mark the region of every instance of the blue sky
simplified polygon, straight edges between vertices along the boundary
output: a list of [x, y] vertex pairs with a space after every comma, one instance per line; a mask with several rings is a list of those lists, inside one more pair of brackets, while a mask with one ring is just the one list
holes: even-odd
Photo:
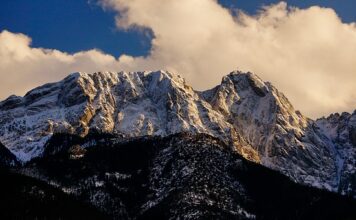
[[[127, 54], [135, 56], [147, 54], [150, 48], [150, 34], [131, 31], [121, 31], [116, 29], [114, 20], [115, 12], [108, 10], [105, 11], [93, 1], [82, 0], [2, 0], [0, 10], [0, 30], [8, 30], [12, 32], [24, 33], [32, 38], [32, 47], [52, 48], [67, 52], [73, 53], [78, 51], [96, 48], [113, 55], [117, 57], [122, 54]], [[344, 22], [349, 22], [356, 21], [356, 1], [352, 0], [292, 0], [287, 2], [289, 6], [294, 6], [305, 8], [314, 5], [333, 8]], [[274, 0], [257, 1], [255, 0], [220, 0], [219, 3], [228, 8], [238, 8], [250, 14], [254, 14], [259, 10], [261, 6], [279, 2]]]

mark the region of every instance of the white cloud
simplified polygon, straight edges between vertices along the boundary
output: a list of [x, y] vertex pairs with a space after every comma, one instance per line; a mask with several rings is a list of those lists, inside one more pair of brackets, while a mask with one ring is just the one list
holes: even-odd
[[29, 38], [21, 34], [15, 34], [5, 31], [0, 34], [0, 75], [1, 79], [0, 96], [3, 98], [11, 93], [21, 94], [36, 85], [46, 82], [60, 79], [70, 72], [78, 71], [121, 70], [167, 69], [181, 73], [197, 89], [206, 89], [219, 83], [222, 76], [236, 68], [257, 73], [265, 80], [270, 81], [290, 98], [295, 107], [309, 116], [315, 117], [338, 111], [350, 111], [356, 108], [356, 25], [343, 23], [332, 9], [313, 7], [307, 9], [287, 8], [286, 2], [266, 7], [257, 16], [250, 16], [240, 12], [234, 16], [214, 0], [101, 0], [103, 6], [118, 11], [117, 22], [118, 27], [126, 29], [141, 27], [150, 28], [155, 36], [152, 40], [152, 49], [147, 57], [133, 57], [124, 55], [116, 59], [97, 50], [69, 54], [58, 51], [31, 47]]
[[313, 7], [306, 9], [288, 8], [285, 2], [263, 8], [257, 16], [249, 16], [241, 12], [234, 16], [226, 9], [222, 7], [214, 0], [182, 0], [178, 1], [170, 0], [102, 0], [103, 5], [119, 12], [117, 19], [117, 27], [127, 29], [133, 26], [140, 26], [152, 29], [155, 37], [152, 42], [153, 47], [150, 56], [146, 58], [133, 58], [125, 64], [133, 69], [139, 69], [143, 67], [158, 68], [165, 68], [182, 73], [195, 88], [202, 89], [216, 85], [223, 75], [236, 68], [257, 73], [265, 80], [271, 81], [275, 86], [285, 93], [296, 107], [308, 115], [314, 117], [337, 111], [350, 111], [356, 108], [356, 24], [344, 24], [332, 9]]
[[104, 54], [97, 50], [92, 50], [73, 54], [69, 54], [56, 50], [30, 47], [31, 39], [25, 35], [12, 33], [7, 31], [2, 31], [0, 34], [0, 92], [0, 98], [2, 99], [11, 94], [18, 94], [22, 95], [27, 91], [37, 86], [45, 83], [59, 80], [72, 72], [81, 71], [85, 71], [92, 72], [104, 69], [115, 70], [118, 68], [118, 62], [113, 56]]

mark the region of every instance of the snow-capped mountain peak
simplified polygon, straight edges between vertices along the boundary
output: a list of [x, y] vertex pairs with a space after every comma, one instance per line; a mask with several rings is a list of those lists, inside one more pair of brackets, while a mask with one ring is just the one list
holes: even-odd
[[[325, 125], [330, 122], [315, 122], [296, 111], [286, 97], [271, 84], [262, 80], [255, 74], [235, 71], [222, 78], [221, 84], [210, 90], [199, 92], [192, 89], [180, 75], [162, 71], [130, 72], [100, 72], [91, 74], [83, 73], [74, 73], [59, 82], [46, 84], [30, 91], [23, 97], [11, 96], [0, 103], [0, 141], [23, 162], [42, 155], [46, 142], [56, 133], [66, 133], [86, 136], [91, 129], [105, 133], [121, 134], [125, 137], [135, 137], [149, 135], [165, 136], [179, 132], [198, 133], [205, 133], [218, 138], [230, 146], [232, 150], [251, 160], [280, 171], [296, 181], [345, 193], [354, 193], [353, 189], [340, 188], [341, 178], [352, 179], [355, 165], [347, 173], [347, 178], [343, 176], [345, 156], [340, 150], [344, 145], [335, 143], [335, 137], [328, 133], [328, 128], [336, 130], [335, 126]], [[350, 129], [344, 132], [354, 131]]]
[[[121, 133], [128, 136], [155, 135], [163, 135], [185, 131], [212, 133], [206, 117], [210, 116], [214, 124], [221, 123], [220, 128], [228, 126], [221, 116], [209, 109], [209, 104], [200, 100], [198, 95], [191, 87], [186, 85], [184, 79], [178, 75], [173, 74], [166, 71], [159, 71], [155, 72], [121, 72], [117, 73], [109, 72], [89, 74], [85, 73], [73, 73], [60, 82], [47, 84], [32, 90], [23, 97], [12, 96], [0, 103], [1, 127], [0, 139], [16, 156], [25, 161], [42, 154], [43, 146], [51, 135], [64, 132], [77, 134], [84, 136], [92, 129], [106, 132]], [[198, 112], [207, 116], [199, 117]]]

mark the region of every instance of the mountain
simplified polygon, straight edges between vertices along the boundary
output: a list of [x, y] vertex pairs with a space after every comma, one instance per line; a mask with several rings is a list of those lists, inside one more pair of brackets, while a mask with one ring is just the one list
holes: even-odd
[[[239, 153], [248, 159], [278, 171], [290, 177], [293, 181], [354, 196], [354, 180], [355, 164], [346, 163], [348, 157], [354, 158], [354, 151], [345, 150], [350, 147], [334, 140], [325, 126], [304, 116], [300, 112], [295, 110], [286, 97], [269, 83], [263, 82], [256, 74], [234, 71], [223, 78], [221, 84], [210, 90], [199, 92], [192, 89], [181, 76], [165, 71], [154, 72], [109, 72], [89, 74], [83, 73], [73, 73], [60, 82], [47, 84], [29, 91], [24, 97], [12, 96], [0, 103], [0, 141], [24, 163], [34, 158], [43, 156], [45, 146], [54, 134], [65, 133], [84, 137], [91, 132], [107, 133], [127, 139], [145, 136], [164, 136], [184, 132], [192, 134], [205, 133], [217, 138], [230, 147], [230, 151]], [[352, 152], [352, 156], [343, 152]]]
[[17, 172], [48, 182], [82, 202], [95, 206], [99, 211], [107, 214], [113, 219], [353, 219], [356, 215], [356, 203], [354, 199], [341, 196], [337, 194], [297, 184], [282, 174], [246, 160], [219, 139], [206, 134], [198, 134], [182, 133], [170, 135], [165, 137], [153, 136], [130, 138], [117, 137], [111, 134], [90, 133], [85, 137], [66, 134], [55, 134], [46, 145], [43, 156], [35, 159], [20, 168]]
[[93, 74], [77, 73], [70, 75], [61, 82], [44, 85], [29, 92], [23, 97], [11, 96], [0, 104], [0, 139], [20, 160], [27, 161], [34, 157], [42, 155], [44, 145], [54, 133], [69, 133], [84, 136], [88, 133], [90, 129], [97, 130], [102, 132], [121, 133], [127, 136], [158, 135], [166, 135], [183, 131], [198, 133], [208, 133], [220, 137], [225, 140], [230, 140], [232, 126], [225, 121], [223, 116], [211, 109], [209, 104], [200, 98], [192, 88], [186, 85], [182, 77], [163, 71], [158, 72], [118, 73], [97, 73]]
[[325, 136], [317, 127], [314, 121], [309, 119], [302, 115], [299, 111], [295, 111], [292, 105], [285, 96], [269, 83], [264, 83], [256, 74], [248, 73], [233, 72], [223, 78], [222, 84], [209, 91], [203, 92], [204, 96], [214, 109], [224, 115], [227, 121], [234, 126], [237, 131], [253, 148], [259, 156], [261, 164], [286, 174], [296, 181], [319, 187], [335, 190], [338, 186], [339, 167], [335, 160], [336, 154], [333, 146]]

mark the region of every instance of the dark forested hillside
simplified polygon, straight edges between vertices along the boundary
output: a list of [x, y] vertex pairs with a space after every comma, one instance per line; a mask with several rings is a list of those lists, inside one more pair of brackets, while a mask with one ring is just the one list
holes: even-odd
[[171, 218], [212, 219], [356, 219], [356, 205], [355, 200], [332, 193], [294, 183], [288, 177], [264, 167], [248, 161], [232, 151], [219, 140], [204, 134], [192, 135], [183, 133], [169, 136], [164, 138], [158, 137], [147, 137], [125, 140], [109, 135], [93, 134], [84, 139], [76, 136], [60, 134], [53, 137], [48, 143], [43, 157], [32, 161], [20, 170], [26, 170], [26, 173], [57, 184], [81, 201], [90, 203], [98, 209], [116, 219], [167, 219]]
[[0, 141], [0, 168], [2, 168], [6, 167], [19, 165], [18, 159], [17, 161], [15, 154], [14, 156]]
[[0, 219], [108, 219], [108, 217], [100, 212], [89, 204], [84, 203], [73, 197], [65, 194], [64, 192], [49, 185], [41, 181], [28, 177], [17, 174], [1, 169], [0, 172], [0, 205], [1, 209], [0, 214]]

